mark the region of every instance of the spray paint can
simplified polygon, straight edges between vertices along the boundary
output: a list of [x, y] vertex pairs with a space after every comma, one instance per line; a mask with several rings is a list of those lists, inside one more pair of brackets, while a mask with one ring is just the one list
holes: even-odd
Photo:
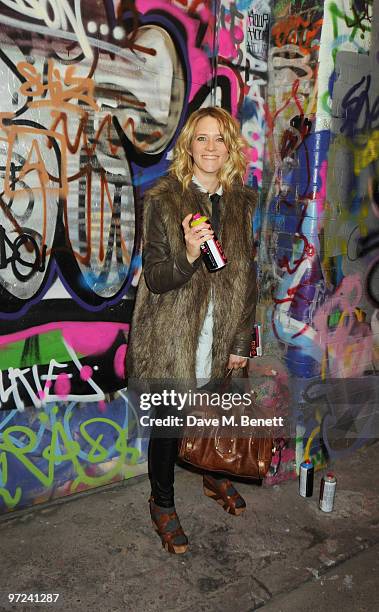
[[[212, 238], [201, 244], [200, 248], [205, 265], [210, 272], [216, 271], [226, 266], [227, 260], [220, 243], [215, 234], [214, 234]], [[199, 212], [192, 216], [191, 227], [194, 227], [204, 222], [209, 222], [209, 220], [206, 216], [202, 216]]]
[[331, 471], [321, 478], [320, 492], [319, 505], [320, 509], [324, 512], [330, 512], [333, 510], [336, 487], [336, 477]]
[[312, 462], [309, 458], [305, 461], [300, 464], [299, 483], [299, 492], [300, 496], [305, 497], [311, 497], [313, 494], [314, 472], [314, 467]]
[[250, 346], [249, 358], [260, 356], [263, 354], [262, 349], [262, 340], [261, 323], [255, 323], [253, 328]]

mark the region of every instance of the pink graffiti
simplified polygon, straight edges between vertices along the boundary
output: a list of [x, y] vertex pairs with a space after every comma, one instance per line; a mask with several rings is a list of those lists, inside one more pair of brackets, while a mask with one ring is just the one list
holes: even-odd
[[0, 346], [2, 346], [24, 340], [33, 336], [40, 335], [55, 330], [60, 330], [64, 339], [76, 352], [87, 355], [101, 353], [110, 348], [120, 330], [124, 331], [128, 331], [129, 327], [128, 323], [89, 322], [54, 322], [33, 327], [14, 333], [0, 336]]
[[[328, 373], [336, 377], [361, 376], [369, 365], [371, 360], [373, 344], [372, 332], [368, 323], [358, 320], [355, 311], [359, 304], [362, 296], [362, 286], [359, 274], [355, 274], [344, 278], [332, 297], [325, 302], [318, 310], [314, 318], [315, 329], [317, 333], [315, 340], [324, 350], [328, 360]], [[329, 323], [329, 317], [336, 312], [340, 312], [341, 316], [340, 320], [336, 327], [330, 328]]]
[[[161, 0], [157, 0], [154, 4], [154, 9], [170, 14], [181, 23], [186, 30], [187, 36], [187, 48], [189, 64], [193, 72], [190, 81], [190, 89], [189, 102], [193, 99], [202, 86], [212, 78], [212, 68], [206, 50], [213, 48], [213, 43], [215, 24], [215, 19], [213, 14], [207, 7], [205, 3], [192, 3], [186, 12], [185, 7], [180, 8]], [[218, 77], [225, 76], [230, 84], [231, 96], [231, 112], [235, 117], [246, 93], [244, 89], [245, 85], [239, 70], [228, 65], [228, 58], [220, 53], [219, 62], [217, 72]], [[244, 37], [242, 28], [235, 25], [229, 31], [229, 36], [234, 37], [233, 52], [233, 57], [238, 56], [238, 44]], [[207, 17], [208, 29], [202, 39], [202, 48], [196, 47], [196, 40], [202, 20]], [[151, 0], [136, 0], [136, 8], [143, 14], [151, 10]], [[261, 180], [261, 171], [256, 171], [257, 177]], [[230, 15], [225, 20], [230, 20]]]
[[216, 18], [212, 12], [208, 6], [203, 6], [201, 10], [198, 13], [201, 19], [204, 23], [209, 23]]
[[[205, 52], [196, 46], [196, 38], [201, 22], [197, 19], [191, 18], [191, 13], [184, 11], [161, 0], [154, 1], [154, 9], [169, 13], [179, 21], [186, 30], [187, 36], [187, 41], [188, 57], [190, 65], [195, 71], [195, 73], [191, 80], [190, 100], [194, 97], [202, 85], [208, 81], [211, 77], [211, 67], [207, 56]], [[137, 0], [136, 5], [137, 9], [143, 14], [148, 11], [151, 11], [151, 0]]]
[[117, 376], [121, 379], [125, 379], [125, 360], [127, 345], [125, 344], [121, 344], [116, 351], [114, 358], [114, 370]]
[[249, 149], [248, 154], [250, 161], [254, 162], [258, 161], [258, 151], [256, 147], [251, 147], [253, 148]]
[[321, 181], [321, 187], [317, 195], [317, 215], [320, 220], [322, 220], [324, 210], [325, 206], [326, 196], [326, 190], [327, 176], [328, 164], [327, 160], [324, 160], [321, 165], [319, 174]]
[[82, 367], [80, 371], [80, 378], [84, 381], [88, 381], [91, 377], [92, 379], [93, 371], [93, 370], [91, 366], [86, 365]]
[[83, 325], [83, 323], [69, 323], [65, 324], [62, 330], [63, 337], [70, 346], [78, 353], [89, 355], [104, 352], [110, 348], [115, 340], [120, 328], [120, 324], [116, 323], [99, 323], [96, 322]]
[[[42, 401], [46, 398], [47, 394], [46, 394], [45, 390], [39, 389], [37, 394], [40, 400]], [[47, 380], [45, 383], [44, 388], [46, 389], [50, 389], [52, 386], [52, 380]]]
[[238, 57], [238, 49], [235, 44], [234, 40], [238, 40], [238, 44], [244, 39], [243, 32], [237, 25], [233, 31], [233, 36], [231, 31], [224, 28], [221, 29], [219, 35], [219, 55], [227, 59], [234, 59]]
[[106, 412], [106, 404], [104, 400], [100, 400], [98, 403], [98, 407], [100, 412]]
[[63, 398], [64, 400], [69, 394], [71, 389], [71, 385], [69, 377], [67, 373], [60, 373], [58, 375], [54, 385], [55, 394]]

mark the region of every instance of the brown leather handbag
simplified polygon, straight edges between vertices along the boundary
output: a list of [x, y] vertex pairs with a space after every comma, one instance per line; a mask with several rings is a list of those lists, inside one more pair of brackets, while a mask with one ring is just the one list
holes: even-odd
[[[225, 437], [225, 428], [220, 425], [212, 425], [207, 430], [207, 437], [197, 436], [192, 427], [184, 427], [183, 436], [179, 441], [178, 458], [182, 461], [207, 471], [221, 472], [231, 476], [238, 476], [255, 479], [263, 479], [269, 469], [275, 448], [273, 436], [269, 434], [257, 436], [256, 432], [252, 429], [242, 437], [231, 436]], [[190, 412], [208, 419], [221, 416], [212, 406], [202, 404]], [[232, 379], [230, 370], [221, 385], [219, 393], [224, 392]], [[243, 410], [243, 414], [254, 416], [254, 406]], [[247, 378], [247, 368], [244, 373]]]

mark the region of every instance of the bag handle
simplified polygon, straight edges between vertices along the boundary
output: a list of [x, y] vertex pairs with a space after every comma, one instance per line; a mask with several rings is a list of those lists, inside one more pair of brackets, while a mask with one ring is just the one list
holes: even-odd
[[[232, 374], [234, 370], [234, 368], [229, 368], [226, 373], [221, 383], [220, 388], [221, 392], [225, 392], [229, 385], [232, 379]], [[242, 367], [244, 368], [237, 368], [240, 370], [242, 369], [243, 377], [246, 378], [248, 377], [248, 371], [247, 366]]]
[[[248, 366], [246, 365], [242, 367], [235, 370], [242, 370], [242, 373], [244, 377], [248, 377]], [[234, 368], [230, 368], [226, 370], [228, 371], [227, 372], [224, 378], [224, 380], [229, 378], [235, 369]]]

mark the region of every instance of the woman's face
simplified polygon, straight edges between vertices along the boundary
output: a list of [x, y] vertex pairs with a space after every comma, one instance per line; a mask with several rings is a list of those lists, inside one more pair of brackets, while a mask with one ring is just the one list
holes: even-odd
[[213, 175], [216, 176], [228, 158], [228, 152], [221, 134], [219, 124], [217, 120], [210, 116], [205, 116], [198, 121], [195, 130], [189, 153], [190, 153], [193, 159], [194, 167], [193, 169], [195, 176], [201, 180], [202, 177], [209, 178]]

